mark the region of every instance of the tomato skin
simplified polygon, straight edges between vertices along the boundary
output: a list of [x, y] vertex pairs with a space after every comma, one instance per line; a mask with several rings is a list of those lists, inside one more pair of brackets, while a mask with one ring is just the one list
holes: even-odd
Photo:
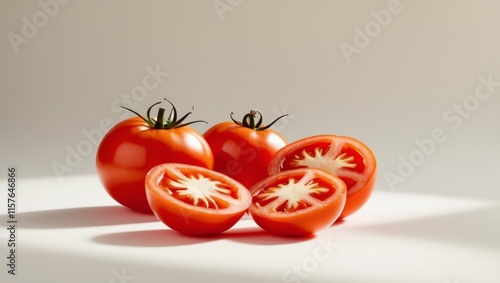
[[346, 205], [340, 217], [338, 217], [342, 219], [354, 214], [362, 208], [366, 203], [369, 199], [373, 191], [374, 186], [376, 181], [377, 169], [375, 169], [372, 176], [366, 183], [362, 188], [355, 193], [348, 195]]
[[[271, 233], [286, 236], [308, 236], [332, 225], [339, 217], [346, 203], [346, 187], [344, 182], [340, 179], [322, 170], [307, 168], [300, 168], [277, 173], [266, 178], [251, 188], [251, 191], [254, 197], [253, 202], [248, 211], [251, 216], [260, 227]], [[324, 198], [322, 203], [305, 209], [292, 212], [277, 212], [274, 208], [266, 209], [259, 206], [257, 200], [259, 193], [263, 192], [267, 188], [281, 184], [291, 178], [299, 179], [309, 172], [314, 174], [314, 180], [320, 180], [320, 184], [324, 187], [330, 188], [334, 192]]]
[[213, 168], [213, 155], [209, 146], [200, 134], [190, 126], [168, 129], [153, 129], [139, 117], [133, 117], [117, 123], [103, 138], [97, 151], [96, 160], [97, 173], [107, 193], [115, 200], [122, 205], [138, 211], [151, 212], [145, 193], [145, 177], [149, 170], [155, 166], [167, 162], [180, 162], [209, 168]]
[[203, 135], [210, 146], [214, 155], [214, 170], [229, 176], [238, 181], [248, 188], [252, 187], [254, 184], [268, 176], [267, 168], [274, 154], [280, 149], [286, 145], [285, 139], [279, 134], [271, 129], [261, 130], [256, 130], [238, 125], [232, 122], [222, 122], [211, 127]]
[[[174, 230], [185, 234], [202, 236], [222, 233], [232, 227], [245, 213], [251, 203], [251, 196], [248, 190], [240, 183], [229, 177], [212, 170], [201, 167], [184, 164], [167, 163], [156, 166], [147, 174], [146, 181], [146, 193], [148, 201], [152, 210], [159, 220]], [[176, 180], [179, 173], [188, 176], [199, 176], [200, 174], [210, 179], [221, 183], [231, 190], [236, 199], [227, 207], [212, 209], [196, 206], [185, 202], [173, 196], [171, 185], [169, 187], [167, 180], [171, 179]]]
[[320, 135], [308, 137], [301, 139], [289, 144], [277, 152], [270, 163], [268, 170], [270, 175], [275, 174], [279, 172], [296, 168], [291, 165], [294, 157], [300, 155], [303, 150], [311, 153], [314, 148], [321, 148], [326, 152], [329, 145], [333, 143], [338, 144], [342, 144], [342, 149], [338, 155], [345, 153], [353, 158], [353, 163], [357, 165], [350, 170], [360, 178], [356, 181], [350, 179], [337, 172], [332, 172], [320, 167], [312, 167], [328, 171], [331, 174], [338, 176], [346, 182], [347, 186], [347, 199], [346, 204], [339, 218], [344, 218], [353, 214], [363, 207], [370, 197], [375, 184], [377, 172], [377, 164], [375, 156], [369, 147], [360, 141], [351, 137], [325, 134], [326, 135]]

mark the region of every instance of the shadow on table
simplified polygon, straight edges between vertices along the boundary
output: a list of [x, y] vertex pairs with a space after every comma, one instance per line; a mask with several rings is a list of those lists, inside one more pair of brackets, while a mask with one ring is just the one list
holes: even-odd
[[[54, 229], [69, 228], [88, 227], [103, 226], [125, 224], [151, 222], [155, 222], [159, 220], [152, 214], [136, 212], [121, 206], [98, 206], [96, 207], [89, 207], [73, 208], [52, 210], [28, 212], [20, 212], [15, 214], [20, 227], [24, 228], [41, 229]], [[9, 220], [7, 215], [1, 215], [1, 222], [5, 223]]]
[[315, 236], [303, 237], [283, 237], [274, 235], [267, 232], [258, 227], [253, 227], [249, 228], [233, 228], [221, 234], [212, 236], [195, 236], [185, 235], [167, 228], [154, 230], [147, 230], [124, 232], [105, 234], [94, 237], [92, 240], [97, 243], [109, 245], [143, 247], [159, 247], [178, 246], [200, 244], [217, 241], [226, 240], [255, 245], [276, 245], [291, 244], [299, 242], [311, 240]]
[[[475, 247], [500, 251], [500, 230], [499, 225], [500, 209], [500, 205], [494, 205], [475, 210], [451, 214], [399, 222], [365, 226], [352, 228], [361, 233], [384, 234], [393, 237], [407, 237], [458, 245]], [[424, 205], [421, 209], [425, 209]]]

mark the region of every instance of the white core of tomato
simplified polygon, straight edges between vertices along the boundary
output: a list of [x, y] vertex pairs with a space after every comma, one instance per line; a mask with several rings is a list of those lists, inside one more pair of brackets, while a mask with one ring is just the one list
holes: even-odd
[[194, 205], [198, 205], [201, 201], [206, 208], [212, 207], [219, 208], [218, 204], [214, 199], [214, 197], [229, 202], [234, 202], [234, 200], [231, 196], [231, 190], [221, 187], [222, 183], [221, 182], [212, 180], [200, 174], [188, 177], [180, 172], [176, 172], [179, 179], [178, 181], [171, 180], [170, 184], [176, 188], [175, 192], [180, 196], [187, 197], [191, 199]]
[[328, 192], [328, 188], [320, 187], [316, 182], [312, 182], [313, 178], [315, 177], [313, 172], [308, 171], [297, 183], [295, 179], [289, 179], [287, 184], [280, 184], [275, 187], [269, 187], [259, 193], [259, 197], [262, 197], [262, 200], [268, 200], [275, 199], [267, 204], [268, 207], [277, 207], [286, 202], [286, 210], [294, 210], [298, 207], [300, 202], [304, 202], [311, 204], [320, 203], [320, 201], [310, 195], [317, 193], [324, 193]]
[[323, 155], [323, 150], [320, 148], [316, 148], [312, 156], [304, 150], [302, 152], [302, 156], [296, 156], [294, 160], [291, 163], [291, 165], [296, 167], [303, 166], [310, 168], [317, 168], [322, 169], [333, 174], [338, 175], [343, 168], [352, 168], [356, 167], [356, 163], [351, 163], [355, 160], [353, 156], [349, 156], [345, 153], [339, 154], [344, 144], [334, 141], [333, 140], [327, 152]]

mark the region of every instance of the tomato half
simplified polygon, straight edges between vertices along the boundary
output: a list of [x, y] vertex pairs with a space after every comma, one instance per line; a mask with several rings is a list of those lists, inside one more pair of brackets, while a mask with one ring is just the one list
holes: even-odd
[[328, 135], [319, 135], [302, 139], [289, 144], [277, 152], [273, 158], [268, 168], [270, 175], [283, 171], [298, 168], [313, 168], [322, 169], [338, 177], [344, 181], [347, 187], [347, 199], [345, 207], [340, 217], [344, 218], [351, 215], [360, 209], [367, 201], [372, 193], [375, 182], [377, 168], [375, 156], [368, 146], [353, 138], [344, 136]]
[[244, 214], [251, 203], [251, 196], [249, 192], [243, 185], [231, 178], [220, 173], [202, 167], [175, 163], [168, 163], [156, 166], [149, 172], [146, 178], [146, 195], [151, 208], [158, 219], [171, 228], [182, 233], [194, 235], [211, 235], [221, 233], [232, 227]]
[[342, 180], [322, 170], [306, 168], [302, 168], [280, 172], [268, 177], [251, 188], [253, 195], [252, 204], [247, 211], [259, 226], [271, 233], [288, 236], [304, 236], [312, 234], [332, 225], [339, 217], [344, 207], [346, 200], [346, 185]]
[[287, 143], [281, 135], [269, 128], [277, 119], [268, 126], [261, 126], [262, 115], [256, 123], [253, 119], [261, 112], [256, 111], [252, 111], [244, 117], [242, 122], [235, 121], [231, 122], [223, 122], [215, 125], [206, 131], [203, 135], [210, 146], [214, 155], [214, 170], [229, 176], [240, 182], [248, 188], [268, 176], [267, 168], [274, 154]]
[[[168, 162], [180, 162], [209, 168], [213, 168], [213, 155], [209, 146], [202, 136], [195, 130], [185, 124], [180, 124], [184, 117], [180, 121], [173, 117], [168, 122], [160, 118], [156, 121], [150, 118], [148, 109], [148, 118], [138, 117], [129, 118], [115, 125], [103, 138], [97, 151], [96, 162], [97, 172], [101, 182], [109, 195], [120, 204], [138, 211], [151, 212], [145, 193], [145, 178], [148, 171], [156, 165]], [[175, 113], [175, 106], [172, 112]]]

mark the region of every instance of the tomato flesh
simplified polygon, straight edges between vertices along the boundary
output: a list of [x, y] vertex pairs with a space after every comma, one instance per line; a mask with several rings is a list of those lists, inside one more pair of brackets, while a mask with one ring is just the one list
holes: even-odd
[[286, 146], [276, 153], [272, 160], [268, 169], [270, 175], [283, 171], [299, 168], [313, 168], [325, 170], [331, 174], [338, 177], [346, 184], [347, 190], [347, 201], [343, 212], [340, 217], [343, 218], [351, 215], [358, 210], [365, 204], [372, 192], [375, 180], [376, 172], [376, 161], [374, 155], [368, 147], [359, 141], [349, 137], [345, 137], [330, 135], [321, 135], [307, 138], [294, 142]]
[[251, 188], [253, 195], [252, 204], [247, 211], [260, 227], [272, 233], [288, 236], [306, 236], [317, 232], [331, 225], [338, 219], [346, 201], [346, 186], [340, 179], [322, 170], [305, 168], [289, 170], [269, 176]]
[[172, 163], [166, 163], [154, 167], [148, 174], [146, 178], [146, 193], [149, 204], [155, 215], [167, 226], [182, 233], [194, 235], [209, 235], [221, 233], [232, 227], [243, 215], [251, 203], [251, 195], [243, 185], [232, 179], [220, 173], [201, 167], [184, 164]]

